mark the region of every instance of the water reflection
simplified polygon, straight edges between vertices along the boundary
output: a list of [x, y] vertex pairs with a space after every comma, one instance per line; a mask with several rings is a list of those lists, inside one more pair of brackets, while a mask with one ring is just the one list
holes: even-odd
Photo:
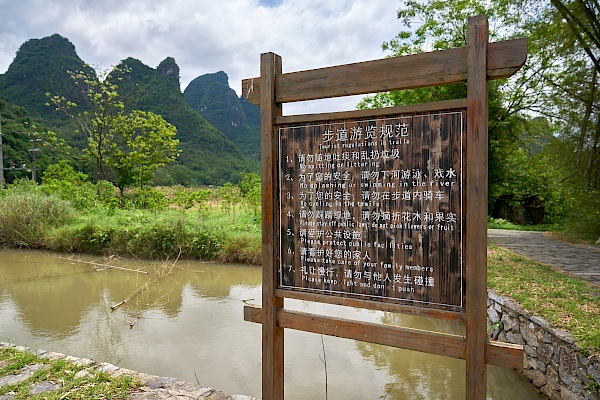
[[[220, 389], [229, 393], [240, 393], [260, 397], [261, 385], [261, 326], [243, 321], [243, 300], [255, 299], [251, 303], [260, 303], [261, 268], [239, 265], [218, 265], [195, 262], [159, 263], [86, 257], [80, 262], [41, 252], [2, 250], [0, 256], [0, 339], [31, 346], [112, 363], [123, 367], [163, 376], [172, 376]], [[325, 374], [323, 360], [327, 360], [328, 398], [361, 399], [464, 399], [464, 361], [336, 338], [295, 331], [286, 330], [285, 360], [286, 398], [295, 400], [325, 398]], [[286, 307], [347, 318], [461, 334], [462, 327], [435, 320], [373, 311], [286, 300]], [[489, 367], [488, 399], [537, 399], [528, 384], [513, 371]], [[116, 269], [100, 269], [92, 262], [145, 271], [149, 274]], [[110, 308], [126, 299], [130, 299], [114, 311]]]

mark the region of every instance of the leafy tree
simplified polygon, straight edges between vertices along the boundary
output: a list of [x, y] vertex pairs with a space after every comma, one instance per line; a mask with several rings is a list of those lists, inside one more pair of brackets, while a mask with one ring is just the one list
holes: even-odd
[[[597, 21], [600, 10], [597, 0], [433, 0], [426, 2], [407, 0], [396, 15], [406, 28], [389, 41], [383, 43], [383, 48], [393, 56], [465, 46], [467, 34], [467, 20], [471, 15], [486, 14], [490, 22], [490, 39], [494, 41], [520, 37], [529, 37], [529, 52], [527, 64], [512, 79], [489, 82], [489, 123], [490, 211], [497, 198], [510, 194], [513, 200], [535, 195], [544, 201], [546, 206], [553, 207], [552, 216], [564, 215], [566, 184], [571, 181], [571, 189], [588, 203], [595, 198], [600, 182], [600, 113], [598, 109], [598, 60], [600, 56], [600, 26]], [[455, 87], [424, 88], [411, 91], [384, 93], [364, 98], [359, 107], [364, 108], [406, 104], [463, 97], [461, 86]]]
[[80, 96], [82, 104], [67, 98], [65, 96], [46, 94], [50, 101], [47, 106], [53, 105], [56, 109], [67, 115], [76, 125], [78, 129], [77, 133], [85, 138], [86, 144], [84, 151], [85, 156], [95, 164], [96, 179], [108, 180], [108, 173], [105, 162], [105, 154], [111, 133], [111, 129], [114, 119], [121, 115], [124, 107], [123, 102], [119, 100], [118, 87], [115, 83], [111, 82], [110, 73], [117, 69], [101, 71], [97, 76], [94, 70], [87, 70], [67, 71], [82, 95]]
[[544, 108], [548, 115], [559, 127], [560, 136], [566, 146], [562, 156], [569, 160], [571, 170], [567, 178], [576, 185], [583, 187], [597, 196], [597, 192], [600, 188], [600, 110], [598, 106], [600, 99], [600, 83], [598, 77], [600, 70], [600, 25], [598, 21], [600, 13], [600, 6], [596, 0], [550, 0], [551, 5], [546, 4], [540, 11], [545, 18], [539, 28], [533, 30], [534, 37], [539, 41], [539, 58], [549, 60], [542, 76], [547, 87], [542, 98]]
[[[457, 47], [467, 46], [467, 21], [471, 15], [486, 14], [491, 20], [490, 40], [506, 39], [512, 32], [507, 30], [508, 26], [516, 23], [516, 16], [512, 14], [513, 8], [510, 1], [504, 0], [487, 1], [471, 0], [434, 0], [427, 2], [407, 0], [404, 8], [398, 11], [398, 17], [408, 29], [399, 33], [396, 37], [382, 45], [383, 49], [389, 52], [391, 56], [398, 56]], [[526, 100], [525, 94], [529, 90], [522, 82], [529, 82], [526, 74], [522, 73], [513, 80], [493, 81], [489, 83], [489, 161], [490, 211], [498, 198], [493, 195], [502, 191], [498, 187], [506, 187], [508, 176], [501, 173], [508, 155], [518, 147], [527, 129], [528, 118], [519, 114], [530, 105]], [[465, 98], [467, 92], [466, 83], [446, 86], [438, 86], [399, 91], [394, 91], [365, 97], [357, 108], [386, 107], [461, 98]], [[419, 25], [413, 30], [409, 29], [414, 25]]]
[[175, 160], [179, 153], [177, 149], [180, 140], [175, 139], [176, 128], [167, 122], [160, 116], [153, 113], [134, 110], [126, 115], [121, 115], [114, 119], [111, 126], [110, 142], [107, 147], [106, 154], [106, 166], [115, 173], [115, 184], [120, 190], [122, 195], [124, 187], [135, 185], [140, 187], [152, 180], [155, 170], [162, 166]]
[[542, 2], [531, 0], [519, 0], [515, 6], [532, 10], [522, 22], [522, 28], [530, 38], [531, 64], [536, 66], [537, 90], [538, 113], [547, 117], [555, 127], [557, 142], [548, 148], [551, 155], [549, 168], [560, 166], [555, 179], [568, 196], [567, 203], [573, 206], [567, 222], [589, 238], [597, 239], [600, 234], [600, 127], [600, 84], [599, 80], [600, 54], [600, 6], [597, 0], [549, 0]]
[[132, 72], [126, 65], [97, 73], [86, 70], [68, 73], [84, 96], [81, 105], [63, 96], [47, 94], [50, 100], [49, 105], [53, 105], [57, 111], [61, 111], [71, 118], [78, 128], [78, 133], [85, 138], [86, 146], [83, 151], [86, 158], [94, 163], [97, 179], [113, 181], [123, 194], [123, 188], [132, 185], [142, 186], [151, 180], [156, 169], [175, 160], [179, 153], [176, 149], [179, 142], [175, 137], [176, 129], [157, 114], [135, 110], [126, 113], [124, 103], [120, 100], [117, 82], [122, 82], [124, 74]]

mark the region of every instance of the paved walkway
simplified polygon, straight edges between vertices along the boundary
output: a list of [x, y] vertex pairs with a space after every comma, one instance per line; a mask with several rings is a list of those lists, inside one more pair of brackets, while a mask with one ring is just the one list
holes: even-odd
[[497, 229], [489, 229], [487, 238], [490, 242], [545, 264], [579, 277], [600, 286], [600, 246], [582, 245], [575, 245], [553, 239], [547, 234], [540, 232], [517, 231]]

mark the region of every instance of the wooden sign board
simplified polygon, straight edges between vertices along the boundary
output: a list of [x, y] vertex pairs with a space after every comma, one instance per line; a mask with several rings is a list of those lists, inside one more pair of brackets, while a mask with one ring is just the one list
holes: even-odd
[[[262, 323], [263, 399], [284, 399], [284, 327], [466, 359], [467, 399], [486, 399], [486, 363], [515, 368], [523, 367], [523, 347], [487, 341], [486, 231], [487, 227], [487, 80], [510, 77], [524, 64], [527, 52], [526, 38], [488, 44], [488, 23], [485, 15], [468, 19], [468, 47], [283, 74], [280, 57], [272, 53], [261, 54], [261, 76], [242, 81], [244, 97], [261, 107], [262, 196], [263, 222], [263, 278], [262, 307], [244, 306], [245, 320]], [[386, 109], [308, 115], [282, 116], [282, 103], [457, 83], [467, 83], [467, 98]], [[465, 324], [466, 335], [453, 335], [367, 323], [284, 309], [284, 297], [456, 320]]]
[[463, 150], [466, 110], [456, 110], [416, 115], [397, 115], [374, 118], [286, 125], [277, 127], [279, 140], [280, 255], [278, 287], [284, 289], [462, 311], [464, 303], [463, 222]]

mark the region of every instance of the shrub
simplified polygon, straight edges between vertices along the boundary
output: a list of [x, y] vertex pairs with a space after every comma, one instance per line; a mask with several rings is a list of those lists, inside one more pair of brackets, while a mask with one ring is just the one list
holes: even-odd
[[96, 190], [97, 200], [102, 204], [112, 209], [119, 203], [118, 198], [115, 191], [115, 186], [111, 182], [103, 180], [99, 180], [95, 186]]
[[[156, 220], [150, 223], [136, 226], [129, 230], [126, 246], [128, 253], [142, 257], [155, 259], [180, 257], [206, 259], [215, 259], [221, 246], [222, 240], [216, 232], [199, 229], [195, 226], [189, 224], [182, 218]], [[123, 236], [118, 242], [122, 243]]]
[[262, 243], [260, 235], [244, 232], [230, 238], [219, 254], [219, 261], [227, 263], [231, 262], [238, 263], [246, 263], [252, 265], [260, 265], [262, 262], [261, 251]]
[[126, 200], [132, 204], [134, 208], [152, 210], [157, 211], [164, 210], [167, 204], [167, 200], [165, 194], [157, 190], [150, 188], [138, 188], [132, 191], [131, 194], [127, 195]]

